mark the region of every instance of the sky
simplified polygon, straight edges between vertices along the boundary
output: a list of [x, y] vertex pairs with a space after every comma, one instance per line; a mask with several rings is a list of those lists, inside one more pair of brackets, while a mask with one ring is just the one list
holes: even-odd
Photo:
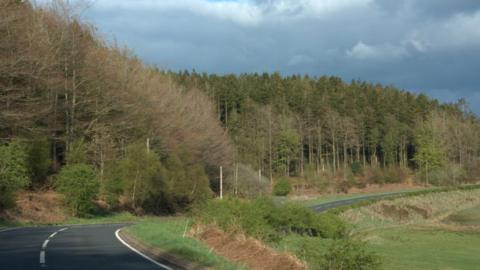
[[127, 46], [139, 57], [148, 63], [169, 70], [194, 70], [198, 72], [221, 73], [279, 72], [283, 74], [336, 75], [347, 81], [354, 79], [394, 86], [417, 93], [424, 93], [445, 102], [453, 102], [462, 97], [466, 99], [473, 111], [480, 116], [480, 1], [476, 0], [89, 0], [91, 5], [81, 13], [82, 17], [97, 26], [99, 32], [108, 39]]

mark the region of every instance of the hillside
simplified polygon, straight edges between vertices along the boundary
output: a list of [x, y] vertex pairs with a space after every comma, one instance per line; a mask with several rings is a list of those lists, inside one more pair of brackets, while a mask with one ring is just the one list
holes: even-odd
[[252, 197], [269, 193], [277, 181], [284, 180], [287, 190], [314, 190], [320, 192], [340, 192], [373, 184], [398, 183], [415, 181], [427, 185], [453, 185], [479, 179], [480, 122], [462, 100], [454, 104], [442, 104], [433, 99], [391, 87], [356, 81], [347, 83], [336, 77], [282, 76], [278, 74], [207, 75], [194, 72], [170, 72], [146, 65], [127, 49], [107, 42], [96, 32], [95, 27], [80, 21], [70, 7], [60, 1], [46, 6], [33, 6], [27, 2], [6, 0], [0, 3], [0, 32], [2, 36], [0, 58], [0, 145], [1, 165], [8, 169], [0, 175], [1, 209], [12, 207], [16, 192], [23, 189], [36, 190], [55, 189], [70, 198], [89, 193], [83, 200], [66, 202], [75, 215], [90, 212], [95, 206], [91, 199], [102, 200], [111, 210], [126, 209], [138, 213], [170, 213], [184, 209], [192, 203], [210, 198], [219, 192], [219, 166], [223, 167], [226, 193], [237, 196]]
[[[209, 196], [209, 176], [217, 174], [218, 166], [230, 164], [231, 155], [231, 143], [215, 116], [213, 106], [205, 94], [197, 90], [177, 87], [169, 76], [145, 65], [128, 50], [114, 45], [109, 45], [96, 33], [94, 27], [79, 21], [67, 5], [57, 2], [48, 7], [34, 7], [27, 2], [12, 0], [1, 0], [0, 5], [0, 48], [0, 123], [1, 163], [17, 155], [26, 169], [10, 173], [19, 177], [13, 180], [7, 172], [0, 174], [0, 192], [11, 193], [19, 187], [37, 188], [54, 186], [52, 175], [57, 174], [64, 165], [87, 164], [96, 172], [100, 183], [101, 196], [115, 205], [118, 197], [123, 197], [131, 208], [144, 207], [152, 211], [172, 211], [201, 197]], [[12, 200], [2, 195], [0, 208], [8, 207]], [[119, 166], [129, 169], [119, 171]], [[17, 181], [17, 187], [9, 181]]]

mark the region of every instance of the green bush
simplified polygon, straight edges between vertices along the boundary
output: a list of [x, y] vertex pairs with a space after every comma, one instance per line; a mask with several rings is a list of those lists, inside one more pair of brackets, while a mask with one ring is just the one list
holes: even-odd
[[387, 183], [401, 183], [405, 181], [409, 174], [409, 170], [399, 167], [390, 167], [385, 169], [384, 170], [384, 181]]
[[351, 171], [354, 176], [357, 176], [362, 175], [363, 171], [362, 165], [360, 164], [361, 163], [356, 161], [351, 164]]
[[345, 225], [338, 217], [332, 214], [326, 214], [318, 215], [310, 209], [295, 204], [275, 205], [272, 200], [265, 198], [261, 198], [254, 200], [227, 199], [223, 200], [213, 200], [195, 206], [192, 211], [195, 221], [206, 224], [215, 224], [225, 231], [241, 232], [254, 237], [271, 242], [277, 242], [283, 237], [291, 234], [312, 237], [335, 238], [343, 236], [345, 232]]
[[147, 152], [144, 143], [134, 143], [129, 146], [126, 157], [119, 161], [108, 165], [106, 172], [106, 180], [103, 184], [102, 189], [102, 193], [111, 207], [115, 207], [118, 203], [118, 199], [121, 195], [125, 195], [129, 200], [131, 209], [140, 213], [148, 212], [156, 214], [173, 213], [187, 208], [192, 202], [203, 201], [212, 197], [213, 193], [210, 188], [208, 176], [202, 166], [193, 162], [191, 156], [185, 151], [178, 153], [171, 153], [160, 160], [160, 155], [153, 151]]
[[99, 191], [99, 182], [97, 179], [95, 172], [90, 166], [83, 164], [76, 164], [72, 165], [68, 165], [63, 168], [62, 169], [57, 177], [56, 182], [57, 190], [61, 193], [65, 195], [65, 200], [75, 216], [84, 216], [90, 214], [95, 207], [93, 200], [97, 195]]
[[15, 195], [17, 191], [25, 187], [29, 184], [28, 171], [26, 164], [26, 155], [24, 150], [19, 142], [15, 141], [7, 145], [0, 146], [0, 210], [12, 207], [15, 203]]
[[288, 195], [291, 191], [292, 189], [290, 183], [287, 178], [283, 178], [276, 182], [273, 188], [273, 194], [277, 196], [284, 196]]
[[26, 162], [31, 174], [31, 178], [34, 185], [40, 185], [44, 184], [48, 174], [51, 167], [50, 148], [50, 144], [46, 138], [39, 138], [41, 139], [36, 139], [26, 144], [27, 153], [27, 157]]
[[321, 258], [319, 264], [319, 269], [336, 270], [372, 270], [379, 269], [381, 265], [381, 259], [374, 253], [368, 251], [364, 243], [347, 239], [342, 240], [338, 240], [333, 243], [328, 250]]

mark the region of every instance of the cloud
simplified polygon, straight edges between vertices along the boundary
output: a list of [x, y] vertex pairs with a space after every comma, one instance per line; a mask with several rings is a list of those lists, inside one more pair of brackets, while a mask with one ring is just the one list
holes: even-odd
[[183, 10], [191, 13], [233, 22], [245, 26], [255, 26], [265, 21], [282, 21], [325, 16], [346, 9], [350, 9], [367, 5], [374, 0], [240, 0], [234, 1], [230, 0], [207, 1], [209, 0], [135, 0], [97, 0], [96, 4], [98, 8], [107, 9], [120, 9], [129, 10], [137, 12], [148, 11], [154, 11], [162, 13]]
[[[83, 17], [97, 25], [101, 34], [113, 35], [119, 43], [128, 45], [141, 58], [147, 62], [171, 70], [195, 69], [200, 72], [219, 73], [269, 72], [278, 71], [284, 74], [335, 75], [347, 80], [358, 79], [395, 86], [417, 92], [426, 91], [433, 96], [446, 101], [462, 97], [469, 97], [473, 106], [480, 115], [480, 101], [478, 96], [480, 79], [477, 73], [480, 68], [480, 1], [469, 0], [248, 0], [97, 0]], [[434, 91], [428, 89], [448, 89]]]
[[395, 46], [390, 44], [374, 45], [370, 45], [366, 44], [361, 41], [360, 40], [357, 44], [350, 49], [346, 51], [347, 56], [360, 60], [393, 60], [402, 58], [408, 56], [408, 52], [404, 47], [400, 46]]
[[110, 0], [98, 0], [96, 3], [98, 9], [111, 10], [120, 9], [138, 13], [147, 12], [157, 12], [158, 14], [181, 11], [208, 17], [214, 17], [223, 20], [234, 22], [241, 25], [250, 26], [258, 24], [262, 19], [262, 11], [258, 6], [246, 1], [218, 1], [196, 0]]
[[425, 50], [448, 50], [452, 49], [457, 50], [480, 45], [480, 10], [472, 14], [460, 13], [455, 15], [442, 22], [430, 23], [425, 24], [424, 26], [416, 30], [412, 31], [411, 38], [422, 45]]

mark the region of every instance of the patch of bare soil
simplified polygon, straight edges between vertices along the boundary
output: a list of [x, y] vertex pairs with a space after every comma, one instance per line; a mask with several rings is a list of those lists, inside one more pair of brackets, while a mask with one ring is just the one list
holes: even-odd
[[217, 228], [213, 227], [196, 226], [190, 231], [191, 235], [208, 246], [219, 255], [227, 258], [231, 261], [245, 265], [250, 269], [257, 270], [303, 270], [308, 268], [298, 259], [292, 255], [287, 253], [278, 252], [266, 246], [258, 240], [240, 235], [235, 235], [227, 234]]
[[27, 222], [32, 222], [38, 224], [50, 224], [59, 223], [65, 221], [68, 217], [62, 206], [63, 202], [62, 196], [53, 191], [34, 192], [28, 191], [18, 195], [15, 208], [4, 212], [3, 214], [3, 218], [24, 223]]

